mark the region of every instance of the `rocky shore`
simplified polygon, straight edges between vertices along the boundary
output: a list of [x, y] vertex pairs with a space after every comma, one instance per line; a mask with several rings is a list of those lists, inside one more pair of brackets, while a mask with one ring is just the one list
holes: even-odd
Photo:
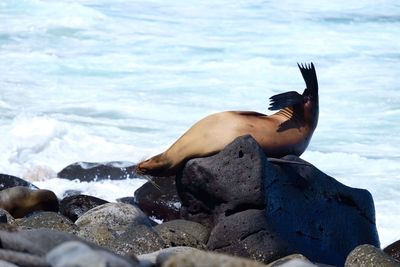
[[[374, 204], [371, 194], [366, 190], [348, 187], [325, 174], [311, 164], [293, 156], [286, 156], [283, 163], [268, 159], [252, 137], [244, 136], [237, 139], [215, 156], [190, 160], [176, 177], [152, 177], [154, 183], [148, 183], [137, 190], [131, 198], [122, 198], [114, 203], [73, 191], [62, 199], [57, 199], [51, 191], [39, 189], [23, 179], [3, 174], [0, 178], [0, 266], [59, 267], [80, 266], [91, 267], [110, 266], [114, 267], [191, 266], [287, 266], [400, 266], [400, 248], [399, 241], [381, 250], [375, 222]], [[133, 166], [119, 166], [115, 164], [86, 164], [80, 163], [68, 166], [58, 174], [61, 178], [89, 180], [96, 179], [125, 179], [133, 171]]]

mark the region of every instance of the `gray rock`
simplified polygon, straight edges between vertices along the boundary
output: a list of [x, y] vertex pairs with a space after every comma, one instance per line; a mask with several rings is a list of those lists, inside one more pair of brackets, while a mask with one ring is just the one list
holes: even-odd
[[237, 267], [267, 267], [264, 264], [254, 261], [238, 257], [215, 253], [210, 252], [206, 252], [197, 250], [186, 253], [178, 254], [171, 256], [167, 261], [162, 264], [162, 267], [185, 267], [189, 266], [194, 267], [218, 267], [222, 266]]
[[155, 265], [160, 266], [165, 262], [172, 256], [178, 254], [186, 253], [190, 252], [197, 251], [197, 249], [190, 247], [178, 246], [176, 247], [171, 247], [156, 251], [151, 253], [139, 255], [137, 257], [140, 262], [140, 266], [144, 267], [147, 266], [151, 266]]
[[369, 266], [390, 267], [400, 267], [400, 261], [398, 261], [393, 258], [385, 253], [380, 249], [371, 245], [364, 244], [366, 245], [361, 245], [355, 248], [348, 256], [345, 263], [344, 267], [360, 267]]
[[7, 223], [0, 223], [0, 231], [12, 232], [16, 232], [19, 231], [18, 227], [14, 225]]
[[46, 262], [44, 258], [35, 255], [31, 255], [27, 253], [12, 251], [10, 250], [0, 249], [0, 260], [2, 260], [16, 265], [22, 267], [50, 267], [50, 265]]
[[316, 267], [317, 265], [312, 264], [307, 258], [300, 254], [294, 254], [287, 256], [273, 262], [267, 265], [269, 267]]
[[12, 264], [12, 263], [1, 260], [0, 261], [0, 266], [3, 267], [19, 267], [16, 265]]
[[103, 250], [97, 250], [90, 247], [83, 243], [75, 241], [70, 241], [62, 244], [58, 246], [49, 252], [46, 256], [47, 261], [53, 267], [98, 267], [102, 266], [113, 267], [134, 267], [139, 266], [137, 262], [130, 261], [119, 256]]
[[53, 212], [37, 212], [28, 217], [23, 217], [25, 218], [15, 220], [13, 224], [17, 226], [21, 229], [36, 229], [43, 228], [65, 232], [74, 234], [79, 228], [71, 221], [67, 218], [57, 213]]
[[134, 224], [146, 225], [151, 226], [151, 223], [145, 214], [138, 208], [132, 205], [124, 203], [108, 203], [96, 207], [90, 210], [80, 217], [75, 223], [77, 226], [82, 227], [91, 226], [89, 227], [98, 226], [104, 226], [115, 231], [125, 230], [129, 225]]
[[380, 246], [376, 228], [374, 206], [371, 194], [365, 190], [347, 187], [323, 173], [310, 164], [294, 156], [288, 156], [282, 159], [296, 161], [301, 164], [289, 163], [271, 164], [267, 159], [262, 149], [250, 135], [238, 138], [219, 153], [210, 157], [189, 160], [177, 179], [178, 193], [182, 201], [182, 211], [186, 218], [211, 227], [212, 231], [207, 245], [209, 249], [235, 255], [248, 257], [268, 263], [290, 254], [297, 253], [302, 254], [312, 261], [339, 266], [343, 264], [349, 252], [358, 245], [365, 244]]
[[138, 208], [129, 204], [121, 203], [109, 203], [93, 208], [79, 218], [76, 223], [80, 228], [77, 234], [81, 237], [123, 255], [135, 255], [155, 251], [165, 246], [164, 242], [153, 229], [150, 221], [144, 213]]
[[[292, 260], [287, 260], [287, 261], [281, 264], [275, 265], [271, 265], [274, 267], [316, 267], [318, 266], [313, 264], [307, 260], [299, 259], [290, 259]], [[270, 265], [267, 266], [270, 267]]]
[[156, 231], [164, 241], [166, 245], [174, 247], [175, 246], [187, 246], [196, 248], [205, 249], [206, 245], [209, 235], [209, 229], [202, 225], [198, 223], [190, 221], [182, 220], [174, 220], [155, 226], [154, 228]]
[[35, 255], [42, 256], [59, 244], [69, 241], [77, 240], [78, 241], [84, 241], [78, 237], [74, 235], [52, 230], [46, 229], [33, 229], [31, 230], [24, 230], [17, 232], [0, 231], [0, 242], [3, 249], [24, 252]]
[[118, 237], [114, 243], [113, 250], [120, 254], [125, 255], [131, 257], [142, 254], [153, 252], [161, 249], [166, 247], [165, 243], [158, 234], [154, 231], [152, 227], [148, 227], [147, 225], [131, 225], [125, 232], [118, 236]]

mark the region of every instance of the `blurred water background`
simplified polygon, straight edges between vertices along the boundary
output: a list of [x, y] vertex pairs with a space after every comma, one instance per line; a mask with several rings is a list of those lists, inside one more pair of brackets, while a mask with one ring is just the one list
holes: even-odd
[[83, 183], [55, 179], [56, 173], [69, 164], [78, 161], [102, 162], [115, 160], [136, 162], [164, 150], [197, 120], [211, 113], [227, 110], [250, 110], [267, 113], [268, 96], [290, 90], [302, 91], [305, 85], [295, 63], [312, 61], [316, 65], [320, 88], [320, 121], [310, 145], [302, 157], [346, 185], [368, 189], [374, 197], [377, 216], [377, 223], [382, 245], [400, 239], [400, 128], [399, 123], [400, 105], [400, 4], [397, 0], [377, 1], [370, 0], [356, 1], [292, 1], [230, 0], [210, 1], [177, 0], [173, 1], [50, 0], [1, 0], [0, 8], [0, 172], [34, 180], [39, 187], [50, 188], [60, 195], [67, 189], [77, 189], [110, 200], [132, 194], [144, 180], [133, 179], [110, 182]]

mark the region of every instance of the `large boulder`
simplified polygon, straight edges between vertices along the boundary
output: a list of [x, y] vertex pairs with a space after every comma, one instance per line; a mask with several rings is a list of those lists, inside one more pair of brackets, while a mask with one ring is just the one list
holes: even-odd
[[312, 261], [334, 265], [343, 265], [348, 254], [353, 248], [361, 244], [369, 244], [380, 246], [376, 228], [374, 206], [371, 194], [365, 190], [347, 187], [322, 172], [310, 164], [294, 156], [285, 157], [286, 162], [271, 164], [258, 144], [251, 136], [244, 136], [236, 139], [222, 151], [214, 156], [190, 160], [177, 178], [178, 193], [182, 201], [182, 211], [187, 219], [199, 222], [212, 228], [207, 247], [212, 250], [251, 258], [268, 263], [284, 256], [295, 253], [303, 254]]
[[139, 267], [138, 262], [125, 258], [119, 256], [107, 251], [95, 249], [90, 247], [82, 242], [74, 241], [70, 241], [62, 244], [58, 246], [49, 252], [46, 256], [47, 261], [51, 264], [52, 267], [68, 267], [72, 266], [77, 267], [96, 267], [100, 266], [119, 267]]
[[[0, 260], [3, 261], [3, 260], [7, 262], [7, 264], [14, 264], [20, 267], [51, 267], [46, 261], [43, 257], [41, 257], [22, 252], [11, 251], [9, 250], [0, 249]], [[6, 265], [0, 265], [1, 266], [8, 266]]]
[[156, 231], [164, 241], [167, 246], [175, 247], [176, 246], [187, 246], [195, 248], [204, 249], [206, 248], [206, 244], [209, 236], [209, 229], [202, 225], [198, 223], [192, 221], [180, 220], [172, 220], [156, 226], [154, 228]]
[[58, 245], [65, 242], [77, 240], [78, 241], [84, 241], [75, 235], [57, 231], [48, 229], [31, 229], [33, 230], [11, 231], [0, 230], [0, 239], [1, 249], [11, 251], [22, 252], [39, 256], [43, 256], [49, 251]]
[[365, 244], [366, 245], [361, 245], [355, 248], [348, 256], [345, 263], [344, 267], [360, 267], [369, 266], [390, 267], [400, 267], [400, 261], [398, 261], [382, 251], [382, 250], [374, 246]]
[[78, 228], [72, 221], [65, 217], [55, 212], [47, 212], [43, 211], [41, 212], [36, 212], [30, 216], [15, 220], [12, 224], [16, 226], [21, 229], [39, 229], [43, 228], [48, 229], [74, 234], [78, 229]]
[[[136, 258], [132, 256], [130, 259], [116, 255], [109, 251], [92, 243], [90, 243], [74, 235], [47, 229], [35, 229], [33, 230], [25, 230], [9, 232], [9, 231], [0, 230], [0, 260], [5, 260], [18, 266], [35, 267], [50, 267], [50, 263], [46, 261], [46, 256], [52, 255], [48, 260], [52, 259], [51, 266], [73, 266], [71, 265], [61, 265], [64, 263], [69, 264], [67, 257], [70, 257], [70, 261], [82, 259], [82, 253], [89, 252], [88, 256], [97, 255], [97, 258], [102, 258], [104, 262], [111, 263], [125, 262], [132, 263], [132, 267], [138, 262]], [[72, 244], [79, 244], [80, 249], [74, 251], [77, 255], [71, 255], [71, 249], [67, 249], [68, 246], [63, 246], [65, 244], [71, 243], [73, 240]], [[92, 258], [78, 266], [91, 266], [84, 263], [97, 260]], [[63, 258], [62, 260], [60, 254], [54, 253], [57, 251], [62, 253]], [[125, 266], [123, 265], [116, 265], [110, 264], [106, 266]], [[58, 249], [61, 245], [64, 249]]]
[[133, 178], [135, 166], [133, 163], [127, 162], [109, 162], [103, 163], [81, 162], [76, 162], [66, 167], [60, 171], [57, 175], [57, 177], [71, 180], [78, 179], [81, 181], [96, 181], [108, 179], [115, 180], [120, 180], [129, 178]]
[[164, 262], [166, 262], [170, 257], [178, 254], [189, 253], [193, 251], [198, 251], [198, 249], [190, 247], [182, 246], [178, 246], [174, 247], [170, 247], [156, 251], [151, 253], [138, 255], [137, 257], [140, 262], [140, 266], [145, 267], [162, 266]]
[[234, 267], [268, 267], [260, 262], [253, 261], [239, 257], [235, 257], [217, 253], [194, 250], [186, 253], [178, 254], [174, 255], [170, 257], [164, 262], [162, 264], [163, 267], [185, 267], [189, 266], [194, 267], [204, 267], [202, 266], [213, 267], [227, 266]]
[[163, 240], [159, 236], [152, 227], [150, 221], [144, 213], [138, 208], [132, 205], [123, 203], [108, 203], [96, 207], [90, 210], [83, 215], [75, 222], [80, 228], [77, 234], [84, 239], [109, 249], [119, 254], [130, 256], [152, 252], [165, 247]]

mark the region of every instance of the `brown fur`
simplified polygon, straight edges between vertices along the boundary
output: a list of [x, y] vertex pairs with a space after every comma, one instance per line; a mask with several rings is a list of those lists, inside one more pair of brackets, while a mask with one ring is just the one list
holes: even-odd
[[20, 218], [34, 211], [40, 210], [51, 211], [58, 211], [58, 200], [56, 196], [52, 191], [46, 190], [36, 190], [21, 186], [17, 186], [9, 188], [0, 191], [0, 208], [1, 208], [7, 211], [15, 218]]
[[256, 140], [263, 149], [268, 157], [279, 158], [289, 154], [300, 156], [305, 150], [309, 143], [318, 121], [318, 86], [314, 67], [312, 63], [308, 66], [298, 65], [308, 86], [302, 95], [295, 92], [285, 93], [283, 98], [279, 95], [272, 97], [276, 109], [283, 108], [276, 113], [271, 115], [248, 111], [229, 111], [213, 114], [197, 122], [173, 144], [166, 151], [138, 164], [136, 168], [137, 173], [156, 176], [166, 176], [175, 174], [191, 158], [210, 156], [219, 152], [239, 136], [250, 135]]

